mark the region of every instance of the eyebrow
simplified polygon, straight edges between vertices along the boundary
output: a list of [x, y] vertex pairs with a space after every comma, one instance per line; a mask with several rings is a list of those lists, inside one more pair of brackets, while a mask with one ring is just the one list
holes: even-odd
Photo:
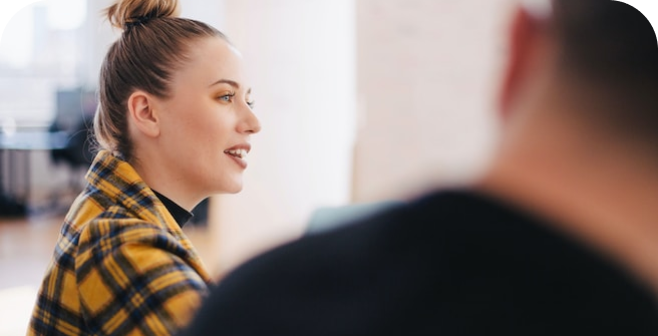
[[[241, 88], [240, 87], [239, 83], [238, 83], [235, 81], [227, 79], [221, 79], [217, 81], [208, 86], [211, 87], [218, 84], [228, 84], [232, 86], [237, 89]], [[252, 90], [250, 87], [247, 91], [247, 94], [250, 94]]]

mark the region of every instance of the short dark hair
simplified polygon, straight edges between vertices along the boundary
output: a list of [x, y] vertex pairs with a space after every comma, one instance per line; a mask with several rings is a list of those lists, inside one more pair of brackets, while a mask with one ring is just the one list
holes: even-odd
[[[610, 0], [553, 0], [553, 17], [551, 29], [559, 45], [559, 68], [564, 76], [575, 80], [595, 91], [605, 91], [605, 99], [615, 100], [615, 107], [626, 107], [610, 113], [611, 121], [626, 131], [645, 133], [658, 140], [658, 44], [655, 33], [650, 23], [644, 15], [632, 6], [621, 2]], [[598, 115], [597, 118], [609, 116]]]

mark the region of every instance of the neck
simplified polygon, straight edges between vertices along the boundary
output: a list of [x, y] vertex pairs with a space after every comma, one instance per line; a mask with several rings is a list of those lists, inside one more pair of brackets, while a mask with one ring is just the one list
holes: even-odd
[[650, 162], [633, 146], [616, 142], [609, 136], [598, 136], [584, 131], [574, 123], [565, 123], [545, 117], [526, 122], [523, 132], [517, 132], [502, 147], [489, 172], [478, 186], [483, 191], [508, 200], [547, 218], [560, 225], [559, 229], [575, 236], [619, 263], [648, 284], [658, 295], [658, 208], [654, 205], [658, 196], [658, 179], [655, 173], [658, 167], [654, 162]]
[[143, 180], [151, 189], [156, 190], [161, 194], [165, 196], [178, 205], [189, 212], [193, 210], [195, 206], [201, 202], [203, 198], [189, 188], [188, 184], [174, 171], [170, 171], [167, 161], [156, 155], [149, 155], [146, 153], [157, 153], [157, 151], [144, 151], [138, 152], [136, 151], [133, 159], [130, 163]]

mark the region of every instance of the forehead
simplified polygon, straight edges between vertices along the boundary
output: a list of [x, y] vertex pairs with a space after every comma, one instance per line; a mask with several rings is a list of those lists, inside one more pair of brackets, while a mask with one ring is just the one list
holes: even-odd
[[203, 85], [209, 85], [220, 79], [229, 79], [237, 82], [243, 85], [245, 80], [242, 57], [236, 49], [224, 40], [218, 37], [210, 37], [201, 39], [192, 43], [189, 47], [187, 60], [179, 70], [174, 75], [174, 82], [182, 81], [187, 82], [186, 85], [190, 85], [190, 81]]

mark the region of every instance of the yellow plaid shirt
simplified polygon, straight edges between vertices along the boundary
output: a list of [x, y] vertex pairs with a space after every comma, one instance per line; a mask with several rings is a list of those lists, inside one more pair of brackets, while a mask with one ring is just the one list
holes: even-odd
[[54, 255], [43, 280], [29, 326], [28, 335], [168, 335], [177, 332], [188, 322], [208, 290], [210, 278], [199, 257], [179, 226], [164, 206], [128, 163], [120, 160], [108, 152], [102, 151], [96, 157], [86, 176], [88, 185], [76, 200], [67, 215], [55, 248]]

